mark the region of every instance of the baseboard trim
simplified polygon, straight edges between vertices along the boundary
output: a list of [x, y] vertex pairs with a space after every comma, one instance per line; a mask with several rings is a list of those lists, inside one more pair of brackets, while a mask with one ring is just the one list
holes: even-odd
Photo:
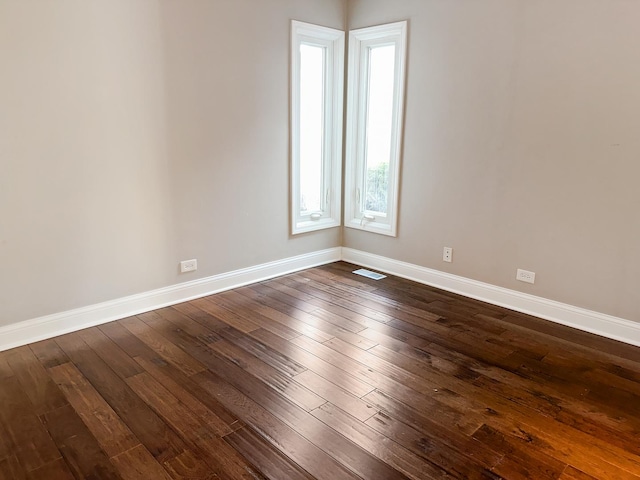
[[202, 297], [223, 291], [312, 267], [339, 261], [341, 257], [341, 247], [336, 247], [233, 271], [109, 301], [85, 307], [28, 320], [0, 328], [0, 351], [6, 350], [119, 319]]
[[489, 303], [534, 316], [636, 346], [640, 346], [640, 323], [543, 298], [508, 289], [393, 259], [349, 248], [342, 247], [342, 260], [358, 265], [374, 269]]
[[370, 268], [496, 305], [640, 347], [640, 323], [508, 289], [416, 265], [345, 247], [335, 247], [212, 276], [114, 300], [0, 327], [0, 352], [9, 349], [157, 309], [309, 268], [342, 260]]

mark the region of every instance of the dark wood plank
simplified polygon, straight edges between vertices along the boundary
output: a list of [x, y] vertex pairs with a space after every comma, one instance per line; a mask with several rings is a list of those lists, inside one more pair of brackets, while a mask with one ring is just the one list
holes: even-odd
[[82, 375], [73, 364], [67, 363], [48, 369], [51, 377], [61, 389], [68, 401], [90, 431], [104, 452], [111, 458], [139, 445], [141, 443], [102, 397]]
[[139, 480], [144, 479], [171, 480], [171, 476], [167, 472], [160, 464], [154, 461], [149, 461], [153, 458], [148, 450], [143, 445], [139, 445], [110, 459], [112, 464], [116, 467], [124, 480]]
[[125, 379], [139, 374], [143, 372], [141, 368], [132, 358], [127, 355], [110, 339], [98, 328], [90, 328], [78, 332], [77, 335], [115, 371], [121, 378]]
[[[482, 425], [483, 418], [479, 415], [467, 413], [441, 404], [435, 400], [420, 402], [421, 398], [417, 396], [413, 398], [405, 397], [401, 401], [380, 391], [375, 391], [362, 398], [377, 408], [383, 413], [407, 424], [426, 435], [435, 435], [442, 438], [447, 438], [448, 442], [460, 450], [474, 450], [476, 446], [470, 442], [470, 435]], [[438, 415], [432, 415], [431, 412], [438, 412]]]
[[258, 324], [235, 313], [231, 310], [224, 307], [224, 302], [217, 303], [218, 301], [214, 295], [213, 299], [207, 297], [191, 302], [199, 308], [239, 330], [245, 333], [261, 328]]
[[[362, 381], [384, 391], [403, 392], [408, 395], [412, 394], [410, 390], [416, 393], [433, 394], [433, 387], [426, 384], [415, 376], [399, 368], [394, 368], [393, 365], [380, 363], [377, 370], [368, 364], [359, 362], [351, 357], [324, 344], [320, 344], [303, 336], [294, 338], [292, 342], [316, 356]], [[360, 352], [362, 350], [352, 347]]]
[[[168, 389], [184, 404], [200, 417], [202, 421], [221, 436], [228, 434], [240, 428], [245, 424], [213, 397], [204, 392], [200, 386], [192, 380], [174, 365], [162, 358], [125, 328], [104, 329], [113, 340], [137, 362], [145, 371], [149, 373], [161, 384]], [[183, 331], [176, 327], [175, 331]]]
[[252, 337], [234, 329], [230, 328], [221, 334], [224, 339], [240, 348], [259, 359], [261, 361], [288, 376], [293, 376], [308, 370], [305, 366], [284, 355]]
[[231, 413], [214, 398], [208, 395], [194, 382], [189, 378], [182, 376], [180, 372], [167, 363], [142, 356], [137, 356], [136, 361], [162, 385], [176, 396], [180, 402], [188, 408], [201, 419], [202, 424], [207, 426], [219, 436], [223, 437], [242, 427], [244, 423]]
[[245, 427], [224, 437], [225, 441], [229, 444], [263, 472], [265, 476], [271, 479], [304, 480], [311, 480], [314, 478], [311, 474], [307, 472], [277, 449], [251, 428]]
[[[424, 302], [417, 306], [385, 296], [379, 294], [374, 290], [362, 289], [354, 279], [347, 283], [337, 282], [312, 271], [306, 271], [294, 275], [293, 279], [304, 280], [296, 283], [288, 283], [295, 288], [300, 288], [304, 287], [304, 291], [314, 296], [333, 302], [337, 299], [341, 300], [341, 305], [359, 305], [365, 307], [367, 312], [371, 310], [397, 318], [398, 313], [402, 312], [422, 318], [428, 321], [437, 321], [440, 317], [430, 309], [423, 308], [428, 305]], [[385, 318], [376, 316], [381, 320]]]
[[525, 446], [511, 438], [485, 425], [474, 434], [475, 439], [502, 455], [500, 461], [492, 468], [495, 472], [506, 478], [521, 479], [557, 479], [565, 469], [567, 465], [535, 449]]
[[47, 413], [43, 417], [43, 421], [63, 456], [66, 463], [77, 478], [98, 478], [108, 480], [114, 480], [122, 478], [80, 418], [71, 406], [69, 405]]
[[328, 402], [312, 412], [314, 416], [361, 447], [408, 477], [414, 479], [434, 479], [447, 478], [449, 474], [429, 461], [422, 461], [417, 455], [413, 454], [388, 436], [384, 435], [362, 422], [350, 416]]
[[174, 459], [187, 449], [184, 443], [124, 382], [107, 364], [76, 335], [71, 334], [62, 337], [58, 337], [56, 341], [82, 374], [99, 393], [114, 411], [155, 458], [162, 463]]
[[156, 352], [141, 340], [133, 334], [124, 326], [123, 321], [113, 322], [99, 326], [99, 329], [123, 350], [128, 355], [132, 358], [142, 355], [150, 354], [153, 356], [158, 356]]
[[476, 479], [498, 478], [497, 474], [492, 471], [493, 467], [501, 461], [503, 455], [486, 450], [479, 442], [475, 446], [471, 441], [460, 442], [445, 436], [439, 436], [430, 431], [419, 431], [400, 421], [384, 413], [379, 413], [364, 423], [369, 426], [379, 434], [396, 442], [423, 459], [429, 464], [441, 469], [455, 478]]
[[359, 276], [354, 275], [353, 271], [363, 267], [356, 265], [345, 262], [338, 262], [320, 267], [316, 270], [318, 270], [330, 273], [336, 281], [346, 279], [351, 282], [355, 281], [357, 284], [364, 285], [379, 295], [386, 296], [395, 299], [402, 298], [403, 303], [411, 304], [411, 302], [415, 300], [428, 303], [432, 301], [439, 300], [451, 302], [464, 297], [454, 295], [448, 292], [416, 283], [407, 281], [401, 278], [389, 275], [382, 281], [378, 281]]
[[64, 459], [60, 458], [28, 473], [27, 476], [28, 480], [40, 480], [44, 479], [49, 480], [73, 480], [74, 476], [73, 475]]
[[[184, 330], [185, 332], [204, 343], [209, 344], [221, 340], [222, 337], [217, 333], [217, 330], [201, 324], [191, 318], [176, 308], [172, 307], [168, 307], [155, 311], [161, 318], [174, 324], [179, 328]], [[224, 322], [220, 321], [218, 324], [221, 328]]]
[[640, 349], [627, 344], [595, 335], [538, 318], [520, 313], [511, 312], [503, 320], [511, 325], [516, 325], [524, 327], [533, 334], [543, 334], [559, 340], [563, 343], [571, 345], [572, 347], [581, 346], [598, 353], [598, 355], [605, 354], [623, 359], [630, 360], [636, 363], [640, 362]]
[[27, 475], [25, 471], [19, 462], [15, 455], [11, 455], [0, 459], [0, 480], [27, 480]]
[[33, 411], [37, 416], [55, 409], [67, 404], [65, 397], [58, 388], [52, 381], [42, 365], [35, 356], [32, 351], [28, 346], [24, 346], [9, 351], [6, 357], [8, 363], [15, 374], [24, 391], [29, 398], [33, 407]]
[[232, 363], [238, 366], [251, 375], [268, 385], [275, 390], [279, 391], [281, 395], [295, 403], [305, 410], [310, 411], [326, 402], [326, 400], [295, 381], [295, 377], [283, 374], [271, 366], [266, 364], [255, 357], [247, 353], [242, 349], [224, 340], [211, 344], [210, 348]]
[[[228, 310], [232, 315], [236, 315], [247, 320], [261, 328], [267, 329], [273, 333], [282, 337], [282, 338], [289, 339], [301, 334], [294, 329], [279, 322], [272, 320], [269, 316], [263, 315], [244, 303], [235, 300], [236, 297], [227, 292], [225, 292], [207, 299], [216, 305]], [[221, 320], [227, 320], [230, 318], [228, 314], [223, 314]], [[229, 324], [234, 324], [234, 321]], [[246, 333], [251, 330], [247, 330]]]
[[315, 478], [322, 480], [342, 480], [360, 478], [355, 474], [351, 473], [348, 468], [340, 464], [331, 456], [315, 445], [267, 410], [222, 379], [210, 372], [204, 372], [195, 376], [196, 381], [207, 391], [212, 395], [216, 395], [229, 409], [242, 418], [273, 445], [308, 472]]
[[201, 424], [196, 415], [192, 412], [150, 375], [145, 372], [127, 379], [127, 384], [150, 406], [186, 441], [194, 447], [194, 452], [208, 463], [211, 472], [221, 477], [255, 479], [263, 478], [259, 471], [255, 470], [253, 466], [211, 430]]
[[559, 480], [595, 480], [595, 477], [586, 474], [569, 465], [568, 465], [563, 472], [559, 478]]
[[14, 446], [10, 438], [10, 434], [7, 428], [6, 429], [2, 420], [2, 416], [0, 413], [0, 459], [6, 458], [14, 455]]
[[259, 329], [249, 334], [254, 338], [282, 354], [286, 355], [315, 373], [357, 397], [361, 397], [374, 390], [372, 385], [358, 379], [345, 370], [339, 368], [302, 348], [289, 342], [285, 342], [269, 332]]
[[179, 343], [201, 362], [207, 366], [210, 372], [214, 373], [247, 396], [258, 399], [261, 404], [277, 417], [294, 428], [300, 434], [315, 444], [320, 444], [335, 458], [345, 466], [360, 475], [370, 479], [383, 478], [405, 478], [402, 474], [390, 468], [378, 459], [357, 447], [329, 428], [306, 411], [279, 394], [276, 390], [254, 377], [243, 369], [192, 337], [190, 339], [166, 327], [156, 324], [156, 328], [170, 339], [174, 338]]
[[337, 406], [360, 421], [365, 421], [376, 413], [377, 409], [372, 405], [353, 395], [325, 379], [311, 370], [308, 370], [295, 376], [296, 382], [306, 387], [311, 391], [315, 392], [325, 400]]
[[11, 368], [7, 361], [7, 357], [11, 351], [5, 351], [0, 353], [0, 381], [6, 378], [14, 376], [14, 373]]
[[50, 339], [35, 343], [30, 344], [30, 348], [34, 354], [38, 359], [44, 368], [48, 368], [69, 362], [69, 360], [65, 353], [60, 349], [54, 339]]
[[0, 417], [1, 429], [6, 433], [5, 442], [11, 450], [22, 468], [26, 472], [32, 471], [60, 458], [61, 454], [47, 431], [44, 427], [35, 413], [32, 404], [18, 381], [14, 376], [2, 380], [0, 391]]
[[[313, 306], [307, 309], [298, 308], [304, 306], [299, 304], [293, 297], [287, 296], [273, 289], [270, 294], [264, 294], [252, 287], [244, 287], [237, 290], [238, 293], [258, 303], [302, 322], [315, 329], [319, 330], [330, 337], [330, 338], [349, 331], [343, 324], [337, 325], [325, 320], [318, 315], [314, 315], [319, 309]], [[324, 340], [313, 335], [309, 337], [318, 340]], [[358, 327], [353, 327], [357, 330], [361, 329]]]
[[391, 317], [385, 314], [366, 307], [362, 307], [349, 301], [333, 297], [320, 291], [306, 289], [305, 285], [296, 284], [296, 289], [276, 279], [266, 283], [252, 286], [251, 288], [272, 297], [278, 298], [284, 302], [313, 314], [319, 311], [324, 313], [324, 317], [329, 321], [340, 327], [355, 333], [370, 326], [375, 322], [387, 322]]
[[162, 320], [160, 316], [152, 312], [136, 317], [132, 317], [122, 321], [122, 325], [161, 356], [169, 361], [188, 376], [204, 371], [205, 367], [191, 356], [183, 351], [151, 328], [146, 327], [154, 322]]
[[[174, 395], [209, 427], [219, 435], [224, 436], [242, 427], [245, 424], [232, 414], [214, 398], [208, 395], [194, 382], [174, 365], [168, 362], [121, 325], [117, 323], [113, 323], [108, 326], [104, 325], [101, 329], [145, 370]], [[206, 340], [212, 339], [207, 335]]]
[[[603, 450], [604, 443], [594, 437], [589, 438], [597, 447], [579, 442], [582, 435], [575, 435], [571, 432], [561, 427], [562, 433], [556, 431], [548, 432], [526, 424], [517, 424], [508, 430], [498, 422], [497, 428], [486, 425], [474, 433], [474, 437], [501, 452], [512, 452], [501, 467], [509, 475], [520, 479], [529, 470], [544, 475], [550, 475], [561, 466], [555, 462], [574, 464], [581, 470], [598, 478], [609, 479], [622, 479], [637, 480], [640, 466], [634, 458], [614, 449]], [[557, 427], [552, 423], [548, 423], [552, 431]]]
[[293, 330], [300, 334], [304, 334], [317, 341], [323, 342], [332, 338], [332, 335], [326, 333], [321, 330], [303, 322], [293, 317], [251, 299], [234, 290], [226, 292], [227, 297], [231, 299], [235, 302], [248, 308], [252, 311], [256, 312]]
[[377, 282], [351, 273], [358, 266], [337, 262], [125, 319], [0, 353], [0, 479], [82, 478], [167, 479], [203, 478], [382, 479], [406, 478], [612, 480], [640, 480], [640, 349], [392, 276]]
[[209, 480], [219, 479], [220, 477], [214, 473], [198, 454], [190, 449], [183, 451], [176, 456], [163, 462], [162, 465], [172, 478], [177, 479], [190, 479], [194, 478], [198, 479]]

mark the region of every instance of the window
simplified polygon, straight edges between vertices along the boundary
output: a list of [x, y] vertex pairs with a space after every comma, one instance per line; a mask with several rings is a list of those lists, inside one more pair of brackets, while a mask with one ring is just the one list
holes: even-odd
[[292, 233], [296, 234], [340, 225], [341, 197], [343, 89], [344, 51], [344, 32], [324, 27], [293, 21], [292, 31], [291, 130], [292, 155], [291, 176]]
[[345, 223], [347, 227], [357, 228], [396, 237], [397, 227], [398, 197], [404, 94], [407, 22], [390, 24], [351, 31], [349, 41], [349, 73], [348, 77], [346, 170], [345, 189]]

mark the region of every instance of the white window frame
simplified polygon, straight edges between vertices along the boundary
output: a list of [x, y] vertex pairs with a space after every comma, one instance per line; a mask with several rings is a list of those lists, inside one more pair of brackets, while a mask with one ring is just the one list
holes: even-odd
[[[399, 194], [399, 183], [403, 126], [405, 78], [407, 47], [407, 21], [349, 31], [349, 54], [347, 98], [346, 159], [345, 178], [345, 226], [391, 236], [397, 236], [397, 225]], [[394, 90], [391, 147], [389, 169], [389, 185], [387, 210], [386, 214], [365, 211], [364, 206], [364, 190], [366, 178], [366, 147], [367, 135], [366, 128], [369, 85], [369, 49], [388, 45], [395, 45]]]
[[[293, 20], [291, 32], [291, 227], [292, 235], [328, 228], [341, 226], [342, 168], [342, 145], [345, 35], [343, 31], [301, 22]], [[305, 44], [325, 48], [324, 104], [322, 168], [323, 172], [322, 192], [324, 192], [321, 210], [316, 212], [307, 212], [304, 216], [301, 211], [300, 158], [300, 77], [301, 71], [300, 46]]]

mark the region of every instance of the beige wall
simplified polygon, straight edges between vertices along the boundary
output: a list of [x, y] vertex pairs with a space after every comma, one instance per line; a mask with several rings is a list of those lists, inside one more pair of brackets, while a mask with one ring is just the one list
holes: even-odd
[[[345, 228], [344, 245], [640, 322], [640, 189], [637, 184], [640, 178], [640, 2], [624, 0], [454, 0], [350, 0], [348, 14], [351, 29], [408, 18], [410, 32], [405, 141], [398, 239]], [[535, 286], [514, 281], [517, 267], [537, 272]], [[448, 265], [441, 260], [443, 246], [454, 247], [454, 263]]]
[[[290, 238], [288, 214], [288, 22], [291, 18], [344, 28], [344, 3], [340, 0], [114, 0], [41, 2], [34, 0], [0, 0], [0, 321], [2, 325], [341, 244], [340, 229]], [[404, 161], [398, 239], [345, 229], [343, 245], [639, 321], [640, 304], [634, 299], [640, 289], [640, 194], [635, 184], [640, 176], [640, 40], [636, 26], [640, 3], [626, 0], [393, 0], [349, 0], [348, 11], [352, 28], [403, 19], [411, 21]], [[532, 286], [513, 280], [517, 266], [537, 272], [537, 284]], [[198, 273], [178, 275], [178, 261], [198, 257]], [[454, 247], [454, 264], [440, 261], [444, 245]]]
[[[29, 0], [0, 0], [0, 326], [243, 267], [339, 245], [339, 229], [290, 238], [288, 214], [288, 76], [289, 23], [292, 18], [344, 28], [344, 3], [340, 0], [233, 0], [199, 1], [63, 0], [48, 2]], [[194, 274], [178, 275], [178, 261], [196, 257], [200, 268]]]

